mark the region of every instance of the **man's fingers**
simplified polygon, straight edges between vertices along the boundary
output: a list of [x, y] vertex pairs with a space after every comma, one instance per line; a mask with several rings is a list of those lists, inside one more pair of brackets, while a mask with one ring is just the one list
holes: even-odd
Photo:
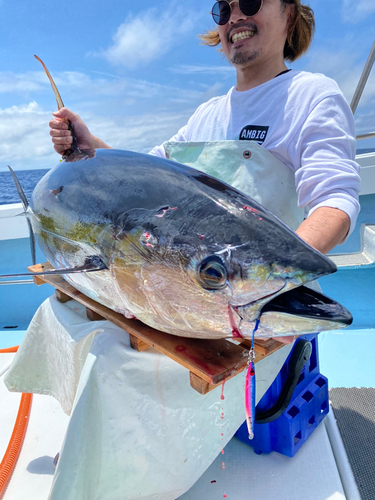
[[49, 126], [51, 129], [62, 130], [68, 130], [69, 127], [68, 127], [67, 123], [56, 118], [57, 119], [54, 119], [49, 122]]
[[[61, 108], [61, 110], [53, 113], [54, 117], [49, 123], [50, 129], [50, 135], [56, 151], [59, 152], [64, 151], [70, 148], [73, 142], [72, 136], [72, 132], [68, 130], [68, 119], [74, 127], [74, 135], [77, 141], [78, 148], [82, 149], [86, 149], [98, 147], [109, 147], [92, 135], [86, 125], [78, 115], [66, 108]], [[57, 146], [62, 146], [63, 148], [59, 147]]]
[[50, 135], [53, 137], [67, 137], [72, 135], [70, 130], [60, 129], [51, 129], [50, 131]]
[[57, 118], [61, 118], [59, 119], [65, 118], [69, 119], [73, 123], [80, 119], [78, 115], [74, 113], [70, 110], [67, 108], [63, 107], [58, 111], [51, 113]]
[[63, 146], [55, 145], [54, 144], [54, 149], [58, 154], [62, 155], [67, 148]]
[[67, 137], [52, 137], [52, 140], [53, 144], [58, 145], [65, 145], [65, 148], [63, 149], [67, 149], [66, 145], [67, 146], [69, 146], [72, 144], [73, 140], [71, 135]]

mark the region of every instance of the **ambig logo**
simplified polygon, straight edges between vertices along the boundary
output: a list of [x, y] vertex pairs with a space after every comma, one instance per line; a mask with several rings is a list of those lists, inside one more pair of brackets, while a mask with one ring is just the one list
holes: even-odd
[[251, 140], [255, 141], [259, 144], [263, 144], [264, 141], [267, 135], [269, 128], [269, 126], [268, 126], [246, 125], [242, 130], [239, 137], [240, 140]]

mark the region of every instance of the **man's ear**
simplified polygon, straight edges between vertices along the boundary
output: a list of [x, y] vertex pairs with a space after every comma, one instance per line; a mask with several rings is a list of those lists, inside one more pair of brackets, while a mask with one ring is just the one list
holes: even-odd
[[289, 3], [288, 4], [284, 4], [285, 8], [284, 13], [287, 19], [287, 23], [286, 25], [287, 33], [286, 42], [287, 44], [290, 40], [292, 33], [293, 32], [297, 14], [296, 4]]
[[286, 7], [287, 12], [286, 13], [288, 21], [287, 22], [288, 32], [290, 28], [294, 23], [297, 15], [296, 5], [291, 3], [289, 4], [287, 4]]

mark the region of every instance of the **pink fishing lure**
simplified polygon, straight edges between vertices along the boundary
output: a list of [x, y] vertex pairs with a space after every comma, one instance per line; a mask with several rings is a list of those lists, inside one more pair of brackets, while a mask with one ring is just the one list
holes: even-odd
[[253, 439], [254, 435], [255, 411], [256, 389], [255, 362], [255, 358], [254, 339], [255, 333], [258, 328], [260, 320], [257, 320], [252, 335], [252, 344], [251, 348], [249, 352], [249, 362], [248, 364], [245, 382], [245, 407], [247, 428], [248, 428], [249, 439]]

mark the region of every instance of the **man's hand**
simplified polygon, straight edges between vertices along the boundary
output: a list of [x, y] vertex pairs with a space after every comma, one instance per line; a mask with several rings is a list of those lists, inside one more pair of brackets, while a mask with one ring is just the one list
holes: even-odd
[[75, 136], [77, 140], [77, 145], [80, 150], [104, 148], [111, 148], [98, 138], [93, 136], [86, 125], [79, 116], [68, 109], [64, 107], [58, 111], [53, 113], [55, 118], [49, 122], [51, 136], [55, 151], [62, 156], [71, 146], [73, 141], [71, 132], [66, 122], [68, 120], [72, 123]]

